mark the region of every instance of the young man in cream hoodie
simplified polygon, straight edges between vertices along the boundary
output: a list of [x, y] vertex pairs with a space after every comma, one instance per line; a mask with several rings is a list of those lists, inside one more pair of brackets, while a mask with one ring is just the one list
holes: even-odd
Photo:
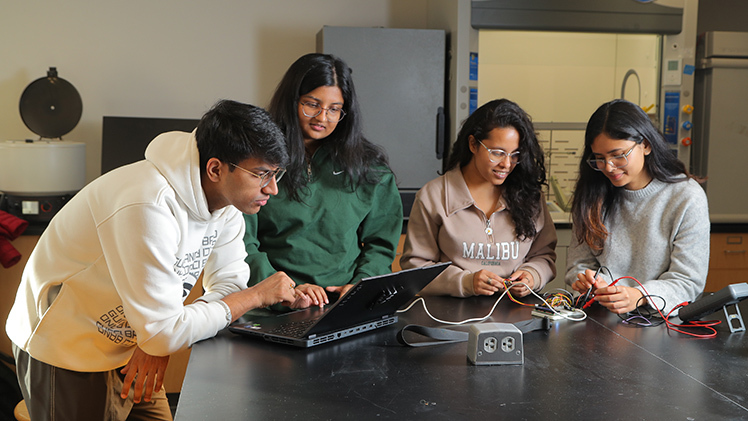
[[[295, 301], [294, 282], [280, 271], [248, 290], [249, 269], [245, 261], [243, 213], [254, 214], [274, 195], [288, 157], [283, 135], [263, 109], [231, 101], [221, 101], [205, 114], [193, 133], [171, 132], [157, 136], [148, 146], [144, 160], [111, 171], [86, 186], [53, 218], [30, 256], [5, 328], [13, 344], [19, 382], [32, 419], [123, 420], [132, 414], [147, 419], [171, 419], [162, 381], [170, 354], [212, 336], [250, 309]], [[204, 294], [192, 304], [184, 306], [183, 301], [202, 273]]]

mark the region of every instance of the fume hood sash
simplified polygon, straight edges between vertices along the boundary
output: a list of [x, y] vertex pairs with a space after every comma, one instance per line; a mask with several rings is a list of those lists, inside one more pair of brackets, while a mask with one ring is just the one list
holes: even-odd
[[657, 4], [625, 0], [471, 0], [471, 26], [476, 29], [559, 31], [609, 33], [678, 34], [682, 31], [683, 8], [662, 6]]

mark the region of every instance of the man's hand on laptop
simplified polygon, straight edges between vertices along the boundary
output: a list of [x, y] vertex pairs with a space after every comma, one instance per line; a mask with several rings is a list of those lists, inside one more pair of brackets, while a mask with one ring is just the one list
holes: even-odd
[[233, 321], [251, 309], [267, 307], [279, 303], [287, 306], [294, 302], [297, 298], [295, 282], [284, 272], [277, 272], [255, 285], [244, 290], [229, 294], [221, 299], [229, 306]]
[[290, 307], [297, 309], [306, 308], [313, 305], [321, 307], [330, 303], [324, 288], [315, 284], [306, 283], [297, 285], [296, 289], [297, 297]]

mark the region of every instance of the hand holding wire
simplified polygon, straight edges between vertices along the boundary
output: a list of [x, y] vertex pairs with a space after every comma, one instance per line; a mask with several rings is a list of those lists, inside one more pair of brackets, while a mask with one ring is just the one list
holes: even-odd
[[492, 295], [504, 289], [503, 279], [497, 275], [487, 270], [480, 270], [472, 274], [473, 288], [475, 295]]
[[610, 286], [596, 289], [594, 301], [596, 301], [605, 307], [610, 311], [617, 314], [623, 314], [635, 310], [638, 306], [646, 303], [646, 301], [640, 301], [644, 294], [637, 288], [622, 286], [613, 286], [617, 282], [613, 282]]
[[520, 297], [523, 297], [529, 295], [535, 286], [534, 279], [530, 272], [523, 270], [518, 270], [512, 274], [509, 278], [505, 280], [505, 287], [510, 288], [512, 293]]
[[599, 274], [602, 268], [599, 268], [595, 271], [588, 269], [582, 273], [577, 273], [577, 279], [572, 285], [572, 289], [573, 289], [581, 294], [586, 294], [585, 300], [587, 299], [591, 293], [591, 288], [594, 287]]
[[[582, 309], [587, 309], [593, 303], [599, 300], [595, 300], [597, 295], [603, 295], [610, 294], [610, 290], [603, 291], [604, 288], [609, 288], [614, 286], [618, 281], [617, 279], [609, 285], [604, 281], [600, 278], [596, 278], [594, 283], [587, 292], [587, 296], [585, 304], [582, 307]], [[612, 292], [617, 294], [617, 288]]]

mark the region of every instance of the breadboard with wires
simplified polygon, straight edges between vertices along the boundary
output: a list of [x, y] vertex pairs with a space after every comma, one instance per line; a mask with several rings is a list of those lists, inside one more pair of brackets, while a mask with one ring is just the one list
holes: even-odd
[[536, 307], [531, 313], [533, 316], [541, 318], [546, 317], [553, 321], [567, 319], [576, 317], [575, 311], [560, 307], [555, 307], [553, 311], [547, 308], [540, 307]]

